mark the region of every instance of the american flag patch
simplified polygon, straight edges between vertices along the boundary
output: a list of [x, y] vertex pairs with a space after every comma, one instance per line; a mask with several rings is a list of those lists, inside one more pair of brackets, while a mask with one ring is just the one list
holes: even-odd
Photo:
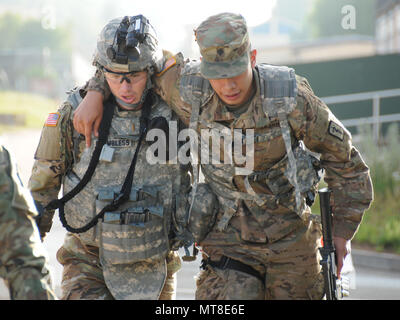
[[158, 73], [157, 72], [157, 76], [161, 76], [163, 74], [169, 69], [176, 64], [176, 58], [174, 57], [172, 57], [168, 59], [165, 63], [162, 70]]
[[60, 114], [58, 113], [50, 113], [47, 118], [46, 123], [45, 121], [45, 126], [48, 126], [53, 127], [57, 126], [58, 121], [60, 117]]

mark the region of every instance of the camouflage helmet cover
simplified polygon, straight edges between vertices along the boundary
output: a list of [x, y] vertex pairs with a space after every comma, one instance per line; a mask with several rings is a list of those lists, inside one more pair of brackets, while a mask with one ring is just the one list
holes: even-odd
[[138, 45], [139, 53], [139, 59], [132, 55], [134, 49], [128, 49], [128, 64], [120, 64], [110, 59], [107, 54], [107, 49], [111, 46], [115, 45], [115, 36], [123, 18], [121, 17], [112, 20], [106, 24], [100, 33], [97, 41], [97, 45], [93, 59], [93, 65], [105, 67], [117, 72], [130, 72], [148, 70], [155, 68], [155, 71], [161, 70], [163, 56], [161, 48], [158, 45], [158, 40], [154, 28], [149, 24], [145, 31], [146, 35], [143, 42]]

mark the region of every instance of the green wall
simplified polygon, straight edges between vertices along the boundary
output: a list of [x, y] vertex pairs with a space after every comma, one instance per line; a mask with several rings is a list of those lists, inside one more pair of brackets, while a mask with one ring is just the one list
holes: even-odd
[[[290, 65], [295, 69], [297, 74], [306, 77], [310, 83], [314, 91], [319, 97], [323, 97], [364, 92], [393, 89], [400, 89], [400, 54], [394, 54], [390, 55], [380, 55], [369, 57], [304, 64]], [[372, 101], [357, 102], [333, 105], [328, 106], [340, 120], [354, 118], [372, 116]], [[400, 97], [381, 99], [381, 114], [387, 114], [400, 113]]]

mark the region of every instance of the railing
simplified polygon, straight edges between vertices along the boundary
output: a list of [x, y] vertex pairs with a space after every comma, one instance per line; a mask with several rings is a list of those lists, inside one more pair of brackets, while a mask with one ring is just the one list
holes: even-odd
[[[380, 123], [400, 121], [400, 113], [385, 115], [380, 115], [380, 99], [385, 98], [400, 97], [400, 89], [393, 89], [391, 90], [386, 90], [353, 94], [334, 96], [327, 97], [321, 98], [327, 105], [371, 100], [373, 101], [372, 110], [372, 117], [359, 118], [355, 119], [348, 119], [340, 121], [347, 127], [358, 126], [364, 124], [373, 124], [373, 132], [374, 140], [377, 141], [379, 140], [380, 132]], [[400, 103], [399, 105], [399, 112], [400, 110]]]

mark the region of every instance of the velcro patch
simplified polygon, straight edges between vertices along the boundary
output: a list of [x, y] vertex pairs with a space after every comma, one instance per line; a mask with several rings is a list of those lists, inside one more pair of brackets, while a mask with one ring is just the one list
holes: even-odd
[[50, 113], [47, 118], [45, 122], [45, 126], [52, 127], [56, 127], [60, 118], [60, 114], [57, 112], [55, 113]]
[[344, 135], [344, 131], [342, 127], [336, 123], [332, 121], [330, 121], [328, 129], [329, 134], [337, 138], [342, 141], [343, 141]]
[[173, 66], [176, 64], [176, 58], [174, 57], [172, 57], [168, 59], [165, 63], [162, 70], [158, 73], [157, 72], [157, 76], [161, 76], [163, 74]]

